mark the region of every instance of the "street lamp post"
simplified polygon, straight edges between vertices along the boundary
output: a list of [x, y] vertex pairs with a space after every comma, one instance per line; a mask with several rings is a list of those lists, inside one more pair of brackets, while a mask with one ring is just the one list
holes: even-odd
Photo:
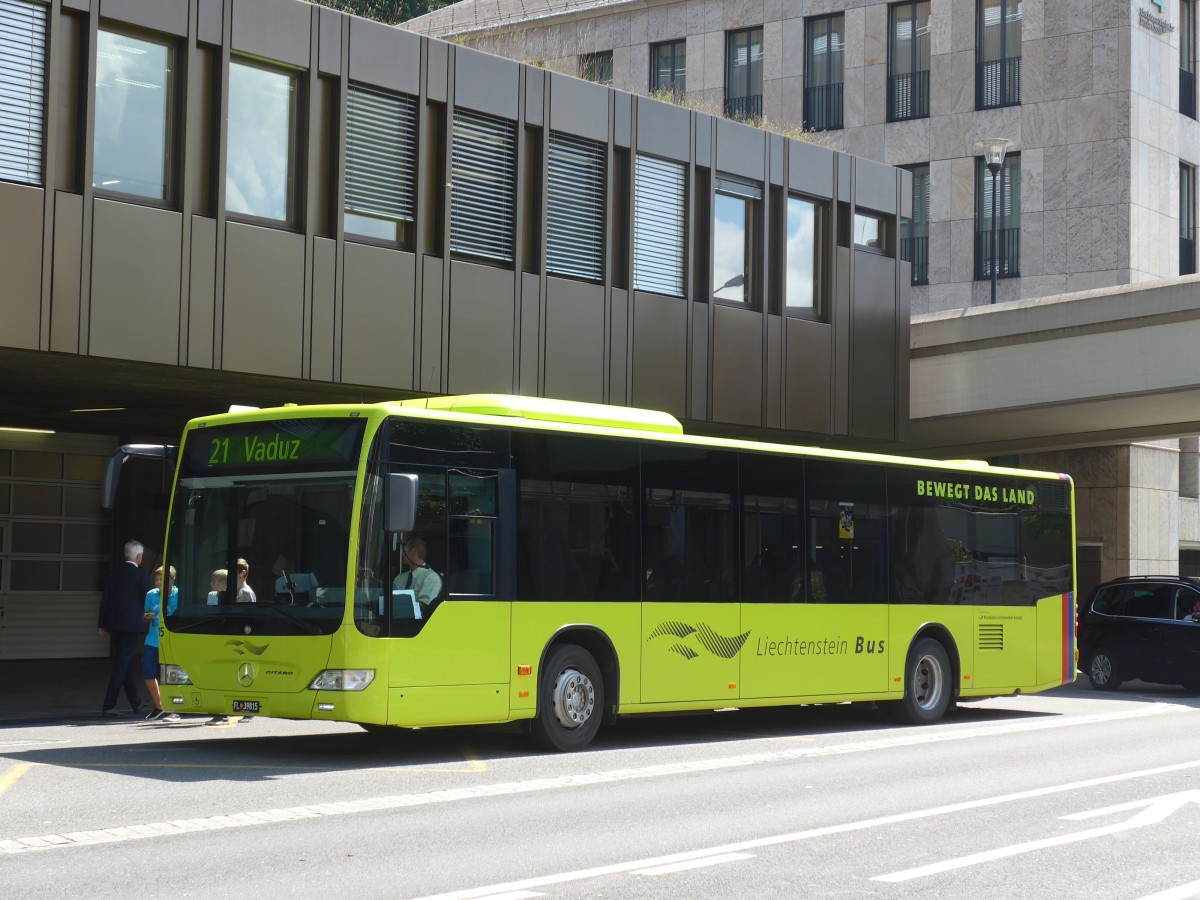
[[998, 183], [1006, 153], [1012, 142], [1007, 139], [980, 139], [975, 145], [981, 152], [992, 178], [991, 211], [991, 238], [992, 242], [991, 265], [991, 303], [996, 304], [998, 269], [998, 233], [997, 229]]

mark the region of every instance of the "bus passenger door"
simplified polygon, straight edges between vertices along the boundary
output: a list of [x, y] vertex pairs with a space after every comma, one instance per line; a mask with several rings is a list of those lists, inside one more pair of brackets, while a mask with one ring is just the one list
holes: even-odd
[[641, 701], [645, 703], [661, 703], [722, 700], [736, 701], [739, 697], [740, 661], [746, 637], [740, 627], [740, 606], [735, 603], [661, 603], [645, 602], [642, 611], [642, 678]]

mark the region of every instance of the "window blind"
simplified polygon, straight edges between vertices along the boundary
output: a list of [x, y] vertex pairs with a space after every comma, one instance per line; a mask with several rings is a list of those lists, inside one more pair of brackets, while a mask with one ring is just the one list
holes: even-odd
[[678, 296], [684, 296], [686, 170], [682, 164], [639, 155], [636, 160], [634, 209], [634, 239], [633, 282], [635, 290]]
[[453, 124], [452, 151], [451, 252], [507, 263], [514, 259], [515, 205], [515, 170], [516, 152], [514, 123], [463, 111], [456, 111]]
[[416, 107], [413, 98], [388, 95], [353, 86], [349, 89], [348, 102], [345, 212], [352, 214], [394, 221], [412, 222], [415, 214], [416, 154]]
[[0, 0], [0, 178], [39, 185], [42, 181], [42, 150], [45, 62], [46, 5], [18, 0]]
[[604, 252], [606, 147], [597, 142], [552, 133], [549, 139], [547, 205], [546, 271], [551, 273], [595, 281], [603, 280]]

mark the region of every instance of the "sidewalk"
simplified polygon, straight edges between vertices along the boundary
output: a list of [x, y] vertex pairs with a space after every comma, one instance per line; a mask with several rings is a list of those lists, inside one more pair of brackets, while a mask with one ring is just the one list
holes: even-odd
[[[42, 661], [38, 660], [0, 661], [0, 727], [35, 721], [98, 718], [110, 671], [110, 660], [102, 658]], [[116, 708], [123, 714], [129, 712], [127, 702], [122, 695]]]

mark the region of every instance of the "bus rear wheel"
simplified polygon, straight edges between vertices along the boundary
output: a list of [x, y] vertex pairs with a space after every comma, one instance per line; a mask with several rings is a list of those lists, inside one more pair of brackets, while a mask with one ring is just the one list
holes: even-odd
[[538, 711], [530, 730], [535, 742], [544, 748], [564, 752], [581, 750], [591, 742], [599, 728], [604, 707], [604, 685], [597, 662], [588, 651], [576, 645], [567, 644], [555, 647], [550, 653], [539, 676]]
[[906, 664], [904, 698], [896, 703], [895, 711], [900, 721], [915, 725], [931, 724], [941, 719], [952, 704], [951, 666], [946, 650], [939, 641], [929, 638], [923, 638], [915, 643], [910, 650]]

